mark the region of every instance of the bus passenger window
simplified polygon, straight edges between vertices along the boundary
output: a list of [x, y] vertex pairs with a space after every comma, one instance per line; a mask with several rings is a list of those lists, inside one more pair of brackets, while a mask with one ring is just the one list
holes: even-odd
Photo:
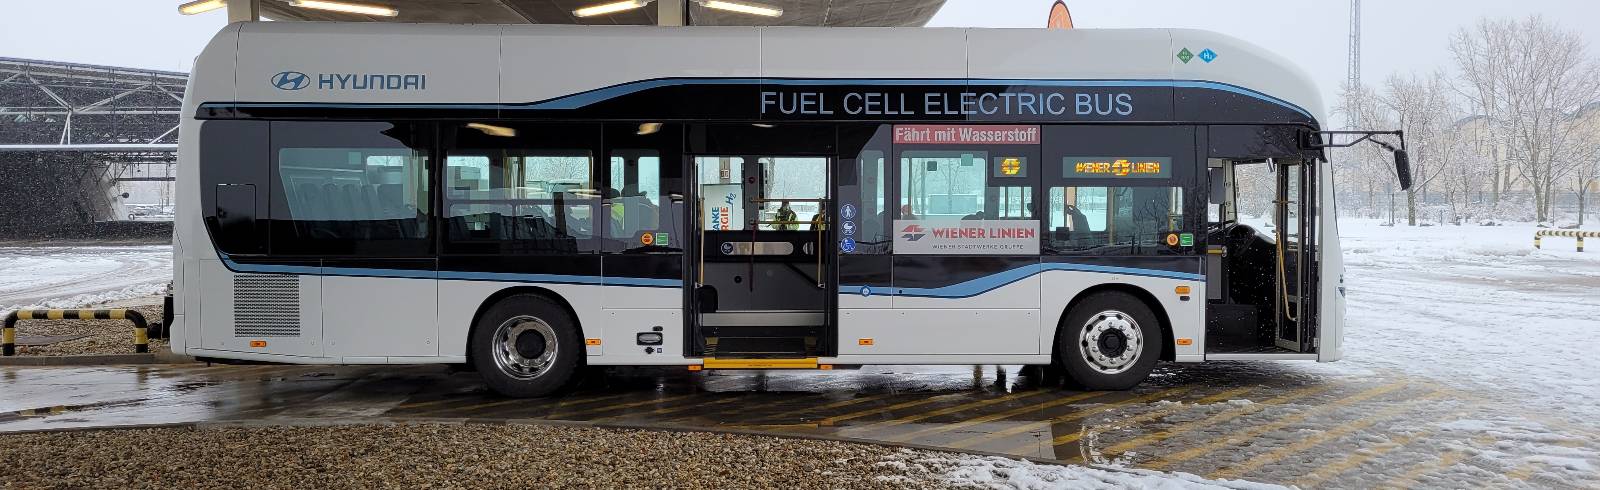
[[1032, 219], [1033, 185], [1028, 179], [1027, 157], [1005, 155], [991, 156], [989, 152], [980, 150], [960, 151], [940, 150], [936, 151], [906, 151], [901, 153], [901, 184], [900, 219], [952, 219], [969, 220]]
[[1163, 254], [1172, 250], [1165, 242], [1167, 234], [1183, 231], [1183, 189], [1179, 187], [1051, 187], [1049, 191], [1049, 205], [1047, 235], [1048, 247], [1059, 253], [1123, 254]]
[[278, 181], [272, 202], [274, 253], [349, 253], [357, 251], [404, 253], [426, 252], [429, 218], [428, 153], [416, 128], [410, 124], [329, 122], [276, 122], [272, 124], [273, 171]]
[[612, 150], [609, 164], [610, 177], [607, 187], [601, 190], [605, 208], [611, 217], [605, 236], [609, 238], [622, 240], [630, 246], [636, 246], [641, 233], [661, 231], [660, 220], [661, 195], [660, 158], [654, 150]]
[[461, 150], [447, 157], [445, 207], [448, 228], [447, 235], [453, 244], [464, 242], [509, 242], [512, 251], [539, 252], [572, 252], [578, 249], [576, 240], [591, 238], [595, 224], [594, 202], [598, 196], [591, 177], [591, 155], [588, 150], [495, 150], [476, 152]]

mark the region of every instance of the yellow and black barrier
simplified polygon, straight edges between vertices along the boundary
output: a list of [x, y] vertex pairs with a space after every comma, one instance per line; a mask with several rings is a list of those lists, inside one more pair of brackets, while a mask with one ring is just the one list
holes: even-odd
[[15, 356], [16, 324], [19, 320], [60, 320], [67, 319], [90, 320], [128, 320], [134, 324], [134, 344], [136, 353], [147, 353], [149, 335], [147, 322], [140, 312], [129, 309], [24, 309], [13, 311], [6, 315], [3, 324], [0, 324], [0, 356]]
[[1541, 238], [1546, 236], [1557, 237], [1571, 237], [1576, 238], [1577, 246], [1576, 250], [1579, 252], [1584, 252], [1584, 238], [1600, 238], [1600, 231], [1564, 230], [1540, 230], [1535, 233], [1534, 244], [1535, 248], [1541, 248]]

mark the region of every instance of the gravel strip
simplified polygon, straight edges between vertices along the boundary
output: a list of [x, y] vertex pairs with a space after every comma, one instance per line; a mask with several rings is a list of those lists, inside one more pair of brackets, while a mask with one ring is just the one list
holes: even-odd
[[500, 488], [522, 487], [599, 488], [947, 488], [954, 484], [920, 461], [947, 460], [953, 455], [864, 444], [740, 435], [532, 425], [434, 424], [301, 427], [234, 427], [107, 430], [0, 435], [0, 486], [23, 488], [355, 488], [378, 487]]
[[[74, 335], [89, 334], [88, 337], [41, 346], [17, 346], [17, 356], [46, 356], [124, 354], [134, 354], [132, 322], [124, 320], [75, 320], [20, 320], [17, 325], [18, 335]], [[161, 305], [156, 305], [122, 306], [138, 310], [152, 326], [161, 321]], [[166, 345], [166, 340], [151, 338], [149, 342], [151, 352], [155, 352]], [[84, 307], [90, 309], [104, 307]]]

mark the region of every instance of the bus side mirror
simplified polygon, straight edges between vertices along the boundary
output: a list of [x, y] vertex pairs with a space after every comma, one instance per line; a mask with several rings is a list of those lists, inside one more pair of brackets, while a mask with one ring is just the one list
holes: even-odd
[[1404, 149], [1394, 150], [1394, 158], [1396, 173], [1400, 186], [1402, 190], [1409, 190], [1412, 184], [1411, 167], [1410, 169], [1408, 152]]

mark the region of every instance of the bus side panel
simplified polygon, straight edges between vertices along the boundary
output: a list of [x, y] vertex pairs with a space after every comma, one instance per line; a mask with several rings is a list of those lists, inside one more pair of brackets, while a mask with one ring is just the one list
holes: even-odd
[[[511, 288], [524, 287], [544, 289], [557, 295], [571, 306], [578, 319], [585, 339], [598, 339], [598, 343], [585, 342], [589, 364], [687, 364], [681, 351], [683, 323], [681, 306], [682, 289], [674, 287], [635, 287], [574, 284], [455, 280], [440, 280], [438, 284], [438, 300], [440, 355], [446, 358], [465, 360], [473, 321], [480, 308], [492, 295]], [[602, 305], [603, 298], [613, 296], [638, 299], [635, 305], [670, 306], [665, 308], [604, 309]], [[660, 326], [665, 341], [646, 354], [644, 345], [637, 345], [636, 334], [653, 331]]]
[[436, 309], [436, 280], [429, 278], [400, 278], [327, 276], [322, 278], [324, 327], [326, 331], [326, 352], [328, 357], [433, 357], [439, 355]]
[[[1043, 298], [1044, 326], [1038, 340], [1045, 352], [1054, 352], [1055, 333], [1065, 315], [1068, 304], [1089, 288], [1105, 284], [1120, 284], [1142, 289], [1156, 299], [1166, 314], [1175, 339], [1192, 339], [1191, 345], [1174, 345], [1175, 361], [1180, 362], [1199, 362], [1204, 360], [1204, 281], [1068, 270], [1046, 270], [1043, 275]], [[1191, 288], [1188, 301], [1184, 301], [1174, 291], [1177, 286], [1187, 286]]]
[[1345, 294], [1344, 273], [1336, 212], [1335, 193], [1331, 165], [1318, 165], [1319, 193], [1320, 245], [1317, 250], [1320, 255], [1320, 282], [1318, 294], [1321, 294], [1318, 334], [1318, 362], [1337, 361], [1343, 357], [1343, 347], [1345, 320]]
[[212, 350], [316, 358], [323, 357], [323, 331], [322, 276], [314, 275], [236, 273], [228, 269], [219, 259], [200, 259], [199, 264], [200, 302], [206, 306], [201, 313], [200, 337], [190, 346]]

